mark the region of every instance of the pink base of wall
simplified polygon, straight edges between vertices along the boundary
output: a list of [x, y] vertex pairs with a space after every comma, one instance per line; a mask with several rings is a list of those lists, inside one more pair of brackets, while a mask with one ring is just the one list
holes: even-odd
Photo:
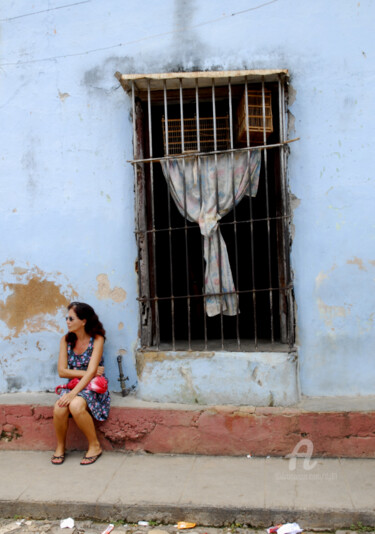
[[[156, 408], [134, 408], [112, 407], [108, 421], [96, 424], [103, 450], [146, 451], [152, 453], [168, 453], [224, 455], [283, 456], [290, 454], [301, 439], [310, 439], [314, 447], [313, 455], [331, 457], [375, 458], [375, 411], [363, 412], [311, 412], [284, 408], [236, 408], [222, 407], [206, 407], [195, 410], [175, 410]], [[54, 450], [55, 441], [51, 406], [12, 405], [0, 405], [0, 450]], [[67, 449], [86, 450], [86, 441], [75, 425], [74, 421], [70, 419], [67, 444]]]

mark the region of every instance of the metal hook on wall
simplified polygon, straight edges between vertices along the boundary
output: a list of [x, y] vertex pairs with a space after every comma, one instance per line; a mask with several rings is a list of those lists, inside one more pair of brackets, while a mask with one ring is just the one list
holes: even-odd
[[118, 355], [117, 358], [118, 365], [119, 369], [119, 376], [118, 381], [120, 382], [121, 388], [121, 392], [123, 397], [127, 396], [131, 388], [126, 388], [125, 381], [130, 379], [129, 378], [124, 376], [122, 364], [122, 355]]

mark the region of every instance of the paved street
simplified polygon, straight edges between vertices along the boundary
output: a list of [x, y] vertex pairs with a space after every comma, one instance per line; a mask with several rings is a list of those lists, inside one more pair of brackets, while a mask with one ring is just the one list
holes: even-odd
[[[90, 520], [82, 521], [75, 521], [74, 528], [60, 528], [60, 520], [49, 521], [47, 520], [28, 520], [17, 518], [19, 519], [0, 519], [0, 534], [5, 534], [10, 533], [15, 534], [20, 533], [25, 534], [29, 533], [64, 534], [101, 534], [108, 527], [108, 523], [95, 522]], [[242, 526], [240, 527], [234, 524], [229, 527], [219, 528], [197, 526], [192, 529], [186, 530], [178, 530], [175, 525], [166, 525], [140, 526], [137, 524], [127, 524], [123, 522], [117, 522], [114, 526], [113, 534], [174, 534], [178, 533], [195, 534], [265, 534], [265, 530], [255, 530]], [[341, 531], [335, 531], [335, 534], [364, 534], [368, 530], [356, 531]], [[328, 534], [328, 532], [320, 529], [319, 534]], [[303, 534], [313, 534], [307, 531]]]

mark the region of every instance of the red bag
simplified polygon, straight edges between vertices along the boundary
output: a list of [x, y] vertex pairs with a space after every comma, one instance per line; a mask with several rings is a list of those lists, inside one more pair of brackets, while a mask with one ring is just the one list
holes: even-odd
[[[84, 389], [88, 389], [97, 393], [105, 393], [108, 388], [108, 382], [106, 378], [102, 376], [95, 376]], [[57, 386], [55, 389], [55, 394], [60, 394], [62, 389], [67, 389], [72, 390], [79, 383], [80, 379], [78, 378], [73, 378], [66, 384]]]

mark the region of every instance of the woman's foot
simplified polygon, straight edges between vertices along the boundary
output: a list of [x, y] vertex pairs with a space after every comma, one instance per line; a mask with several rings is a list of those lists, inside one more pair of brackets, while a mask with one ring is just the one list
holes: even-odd
[[51, 463], [55, 465], [60, 465], [64, 462], [65, 458], [65, 454], [61, 454], [63, 455], [53, 455], [51, 458]]
[[89, 465], [95, 463], [98, 458], [102, 455], [102, 451], [98, 452], [100, 453], [90, 456], [88, 455], [88, 451], [86, 454], [82, 460], [81, 459], [80, 465]]
[[61, 444], [57, 444], [57, 446], [53, 455], [51, 458], [51, 463], [55, 465], [60, 465], [64, 462], [65, 458], [65, 447], [60, 445]]

